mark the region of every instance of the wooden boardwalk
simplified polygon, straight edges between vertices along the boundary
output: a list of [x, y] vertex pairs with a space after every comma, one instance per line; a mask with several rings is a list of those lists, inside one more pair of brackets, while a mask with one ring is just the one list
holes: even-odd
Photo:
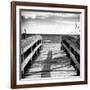
[[55, 78], [53, 77], [61, 78], [73, 76], [76, 76], [77, 74], [77, 72], [73, 66], [71, 65], [70, 60], [67, 56], [65, 52], [61, 50], [60, 51], [60, 47], [61, 45], [57, 43], [58, 44], [52, 43], [53, 44], [48, 43], [50, 44], [43, 44], [43, 47], [40, 54], [33, 63], [31, 67], [30, 65], [30, 69], [29, 67], [25, 75], [25, 78], [30, 79], [30, 78], [32, 79], [39, 78], [37, 79], [44, 78], [51, 78], [49, 77]]

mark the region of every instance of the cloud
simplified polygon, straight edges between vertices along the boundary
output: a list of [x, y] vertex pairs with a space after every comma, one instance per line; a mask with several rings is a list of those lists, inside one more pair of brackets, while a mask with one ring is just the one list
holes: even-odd
[[30, 11], [22, 11], [21, 14], [21, 16], [24, 16], [26, 20], [27, 19], [29, 18], [36, 19], [47, 19], [52, 17], [55, 18], [63, 18], [67, 20], [68, 19], [78, 19], [79, 21], [80, 17], [80, 14], [70, 13], [62, 13], [48, 12], [36, 12], [32, 11], [34, 12]]

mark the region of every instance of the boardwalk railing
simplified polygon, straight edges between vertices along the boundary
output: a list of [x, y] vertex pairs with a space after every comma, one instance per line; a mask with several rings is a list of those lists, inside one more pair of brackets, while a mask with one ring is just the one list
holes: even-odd
[[29, 37], [21, 41], [21, 77], [23, 77], [28, 67], [29, 66], [31, 66], [29, 65], [33, 62], [33, 58], [37, 56], [42, 45], [42, 37], [39, 35], [35, 35], [30, 37]]
[[77, 44], [77, 40], [79, 39], [73, 38], [70, 36], [62, 36], [62, 40], [61, 45], [62, 43], [61, 49], [62, 49], [66, 52], [67, 56], [71, 59], [71, 64], [75, 67], [77, 71], [77, 75], [80, 75], [80, 52], [79, 47], [81, 46], [77, 46], [80, 44]]

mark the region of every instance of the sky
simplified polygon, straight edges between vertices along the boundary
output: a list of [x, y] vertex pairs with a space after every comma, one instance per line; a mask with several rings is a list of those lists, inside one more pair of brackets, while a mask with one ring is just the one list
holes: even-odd
[[80, 32], [80, 15], [79, 13], [75, 13], [61, 12], [45, 12], [37, 11], [39, 12], [35, 11], [22, 11], [21, 14], [21, 32], [24, 33], [24, 29], [26, 29], [26, 32], [30, 34], [30, 33], [37, 34], [35, 33], [40, 34], [79, 34]]

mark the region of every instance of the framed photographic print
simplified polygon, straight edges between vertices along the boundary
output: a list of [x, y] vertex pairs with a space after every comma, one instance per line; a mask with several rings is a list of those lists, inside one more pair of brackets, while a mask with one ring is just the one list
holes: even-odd
[[43, 3], [23, 2], [17, 2], [13, 1], [12, 3], [11, 1], [11, 88], [25, 88], [36, 87], [55, 86], [72, 85], [87, 84], [87, 6], [77, 5], [56, 4], [48, 3]]

